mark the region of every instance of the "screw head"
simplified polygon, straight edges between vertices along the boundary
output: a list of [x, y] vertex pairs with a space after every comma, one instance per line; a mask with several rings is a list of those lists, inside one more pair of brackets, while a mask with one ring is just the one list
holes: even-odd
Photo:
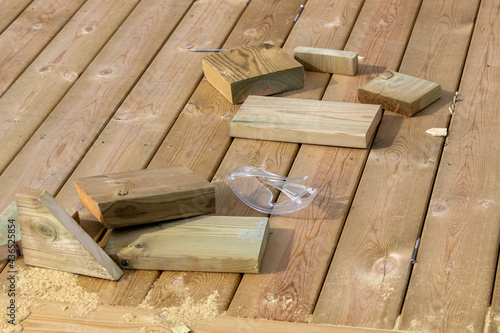
[[121, 265], [124, 266], [128, 266], [130, 262], [128, 260], [124, 259], [121, 260]]
[[134, 245], [136, 246], [134, 247], [138, 248], [142, 248], [143, 247], [143, 243], [138, 243]]

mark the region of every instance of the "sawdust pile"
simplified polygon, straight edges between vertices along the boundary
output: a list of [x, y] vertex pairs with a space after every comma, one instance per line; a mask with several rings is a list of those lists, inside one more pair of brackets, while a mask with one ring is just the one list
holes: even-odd
[[[74, 309], [77, 315], [82, 316], [95, 310], [101, 301], [98, 294], [85, 291], [77, 282], [77, 275], [70, 273], [35, 267], [29, 267], [23, 268], [19, 267], [16, 276], [16, 293], [15, 297], [16, 305], [16, 318], [15, 325], [10, 325], [5, 317], [0, 320], [0, 326], [1, 332], [22, 332], [22, 326], [20, 325], [31, 313], [30, 309], [42, 306], [47, 301], [54, 301], [72, 304], [70, 308]], [[6, 297], [8, 294], [8, 286], [4, 285], [0, 293]], [[68, 306], [62, 306], [61, 311], [67, 310]]]
[[158, 309], [162, 311], [155, 319], [160, 323], [166, 323], [172, 326], [183, 326], [181, 325], [191, 326], [198, 321], [203, 319], [206, 320], [213, 319], [220, 314], [217, 301], [220, 295], [217, 290], [200, 302], [195, 302], [192, 297], [187, 297], [183, 303], [179, 306], [159, 308], [151, 305], [151, 290], [150, 292], [138, 307], [148, 309]]

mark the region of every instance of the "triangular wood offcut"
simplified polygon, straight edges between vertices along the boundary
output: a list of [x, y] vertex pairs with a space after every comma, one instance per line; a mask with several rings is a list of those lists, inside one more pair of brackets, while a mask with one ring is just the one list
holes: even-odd
[[112, 280], [117, 280], [122, 276], [123, 272], [118, 266], [58, 203], [50, 194], [42, 190], [24, 189], [16, 195], [19, 222], [22, 234], [24, 258], [25, 262], [30, 265], [48, 268]]

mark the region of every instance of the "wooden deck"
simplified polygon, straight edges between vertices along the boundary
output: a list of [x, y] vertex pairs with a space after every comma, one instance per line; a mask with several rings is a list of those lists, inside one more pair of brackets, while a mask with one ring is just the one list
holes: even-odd
[[[86, 318], [77, 318], [53, 305], [35, 310], [25, 321], [25, 331], [70, 332], [137, 332], [153, 313], [135, 308], [153, 287], [152, 297], [157, 306], [178, 306], [188, 295], [200, 301], [217, 289], [219, 307], [229, 315], [191, 327], [196, 332], [381, 332], [389, 330], [436, 332], [500, 332], [500, 285], [496, 285], [500, 229], [500, 144], [500, 0], [27, 0], [0, 0], [0, 212], [11, 202], [22, 187], [40, 188], [52, 193], [65, 208], [79, 209], [84, 229], [98, 241], [104, 231], [80, 202], [71, 180], [86, 176], [182, 163], [217, 186], [217, 215], [261, 216], [234, 196], [224, 177], [239, 166], [251, 165], [294, 178], [308, 175], [307, 185], [320, 190], [313, 204], [300, 211], [270, 218], [271, 233], [260, 275], [249, 275], [188, 272], [126, 271], [119, 283], [80, 276], [79, 283], [90, 291], [100, 293], [103, 306]], [[237, 110], [204, 79], [200, 59], [207, 54], [189, 51], [193, 48], [229, 48], [270, 41], [291, 53], [297, 45], [355, 51], [364, 58], [355, 77], [307, 72], [304, 89], [283, 94], [287, 97], [357, 103], [357, 88], [387, 68], [442, 84], [442, 98], [410, 119], [386, 111], [369, 150], [236, 139], [229, 138], [229, 122]], [[449, 127], [448, 138], [431, 137], [425, 130], [434, 127]], [[124, 312], [136, 312], [137, 320], [127, 325], [119, 321]], [[461, 92], [453, 115], [448, 111], [455, 91]], [[422, 237], [415, 265], [410, 263], [417, 238]], [[306, 8], [296, 23], [294, 19], [303, 2]]]

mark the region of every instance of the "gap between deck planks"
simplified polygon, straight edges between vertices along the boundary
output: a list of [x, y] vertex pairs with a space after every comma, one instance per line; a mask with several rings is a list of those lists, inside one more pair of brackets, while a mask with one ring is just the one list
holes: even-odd
[[[440, 100], [413, 117], [405, 117], [386, 111], [373, 144], [357, 191], [313, 317], [313, 322], [389, 329], [394, 327], [396, 319], [400, 312], [410, 273], [410, 261], [422, 224], [444, 140], [427, 135], [425, 129], [432, 127], [446, 127], [450, 114], [448, 109], [453, 93], [457, 88], [469, 41], [478, 2], [445, 1], [439, 2], [424, 0], [414, 27], [399, 72], [441, 83], [444, 91]], [[397, 62], [388, 69], [397, 69]], [[454, 20], [450, 20], [451, 12]]]
[[[500, 0], [482, 0], [480, 6], [460, 86], [460, 103], [453, 114], [425, 221], [417, 263], [413, 271], [401, 317], [401, 329], [417, 329], [433, 332], [483, 332], [484, 319], [488, 309], [494, 280], [499, 248], [500, 194], [497, 187], [500, 177], [500, 151], [498, 143], [500, 118], [498, 112], [500, 84], [500, 39], [497, 33], [500, 29]], [[498, 321], [493, 320], [492, 329], [498, 329]]]
[[15, 82], [0, 99], [0, 143], [2, 150], [0, 157], [0, 174], [15, 157], [20, 150], [59, 102], [129, 14], [137, 4], [139, 0], [114, 1], [88, 0]]
[[5, 92], [18, 77], [47, 44], [72, 17], [75, 12], [84, 4], [85, 0], [34, 0], [0, 36], [0, 49], [2, 52], [0, 55], [0, 96], [2, 96]]

